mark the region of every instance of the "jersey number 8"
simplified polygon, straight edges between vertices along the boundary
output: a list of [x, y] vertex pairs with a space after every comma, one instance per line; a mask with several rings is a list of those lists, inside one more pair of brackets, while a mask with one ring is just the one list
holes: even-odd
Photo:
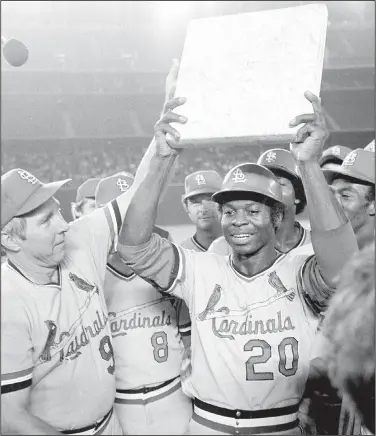
[[153, 334], [151, 338], [151, 343], [153, 347], [153, 352], [154, 358], [156, 362], [161, 363], [167, 361], [168, 357], [168, 346], [167, 335], [164, 331], [160, 331]]
[[[245, 344], [244, 351], [253, 351], [254, 348], [262, 348], [262, 354], [258, 356], [251, 356], [246, 362], [246, 380], [252, 381], [267, 380], [273, 380], [274, 376], [273, 372], [255, 372], [255, 365], [257, 364], [266, 363], [271, 357], [271, 346], [265, 340], [257, 339], [252, 339]], [[279, 358], [279, 362], [278, 369], [280, 373], [286, 377], [294, 376], [297, 371], [299, 355], [298, 350], [298, 341], [293, 337], [288, 337], [283, 339], [278, 346]], [[293, 356], [292, 361], [291, 368], [287, 368], [286, 346], [291, 346], [292, 356]]]

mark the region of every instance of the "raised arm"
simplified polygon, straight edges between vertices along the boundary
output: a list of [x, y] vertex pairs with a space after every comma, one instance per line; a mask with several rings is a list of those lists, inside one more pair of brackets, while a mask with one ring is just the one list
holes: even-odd
[[[155, 146], [154, 152], [150, 160], [149, 170], [141, 183], [136, 188], [129, 205], [125, 217], [124, 222], [119, 235], [119, 243], [123, 245], [134, 246], [143, 244], [149, 240], [153, 232], [159, 201], [162, 193], [169, 179], [170, 174], [173, 172], [176, 159], [180, 150], [172, 148], [169, 144], [173, 146], [175, 141], [178, 141], [180, 136], [177, 130], [170, 125], [171, 122], [185, 123], [186, 119], [172, 112], [172, 110], [184, 103], [186, 99], [176, 98], [166, 103], [164, 113], [155, 126], [155, 134], [154, 138]], [[168, 134], [174, 139], [167, 139]]]
[[319, 272], [327, 285], [336, 288], [336, 279], [346, 263], [358, 249], [357, 242], [350, 223], [347, 219], [344, 212], [332, 193], [318, 164], [318, 160], [322, 153], [323, 147], [328, 136], [325, 120], [320, 100], [310, 92], [306, 92], [305, 96], [312, 104], [314, 113], [300, 115], [290, 122], [291, 127], [304, 123], [306, 124], [298, 130], [295, 140], [290, 146], [301, 176], [306, 196], [312, 233], [312, 243]]

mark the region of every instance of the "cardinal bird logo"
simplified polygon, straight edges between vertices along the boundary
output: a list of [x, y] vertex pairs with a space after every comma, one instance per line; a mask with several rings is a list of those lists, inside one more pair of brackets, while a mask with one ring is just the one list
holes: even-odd
[[[69, 277], [72, 282], [80, 289], [88, 293], [89, 293], [94, 290], [95, 286], [91, 285], [84, 280], [80, 278], [74, 274], [73, 273], [69, 273]], [[99, 293], [98, 289], [97, 288], [95, 292]]]
[[57, 328], [56, 324], [52, 321], [48, 319], [45, 323], [49, 331], [48, 334], [45, 347], [44, 348], [43, 352], [40, 357], [41, 362], [46, 362], [51, 360], [51, 349], [54, 344], [55, 344], [55, 340], [57, 332]]
[[293, 301], [294, 297], [295, 297], [295, 293], [293, 289], [287, 290], [287, 288], [285, 287], [275, 271], [269, 274], [269, 276], [268, 281], [271, 286], [277, 290], [277, 295], [286, 294], [286, 296], [289, 301]]
[[213, 314], [217, 312], [223, 312], [227, 314], [230, 312], [229, 308], [227, 307], [223, 307], [217, 310], [213, 310], [219, 301], [221, 297], [222, 291], [222, 289], [220, 285], [216, 284], [205, 309], [202, 313], [198, 314], [197, 318], [201, 321], [204, 321], [207, 317], [209, 315]]

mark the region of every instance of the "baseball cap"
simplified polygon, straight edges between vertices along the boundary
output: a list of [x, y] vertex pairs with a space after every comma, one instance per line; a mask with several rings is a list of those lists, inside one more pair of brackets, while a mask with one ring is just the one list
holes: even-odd
[[284, 149], [276, 148], [264, 152], [259, 158], [257, 162], [258, 165], [262, 165], [267, 168], [270, 169], [280, 170], [286, 173], [290, 176], [300, 179], [297, 167], [294, 159], [290, 151]]
[[50, 183], [43, 183], [29, 172], [25, 170], [18, 168], [5, 173], [1, 178], [1, 227], [3, 228], [12, 218], [20, 216], [32, 211], [43, 204], [48, 200], [64, 185], [68, 183], [71, 179], [64, 180]]
[[364, 149], [364, 150], [372, 152], [375, 152], [375, 140], [372, 140]]
[[188, 175], [185, 179], [185, 193], [183, 197], [183, 200], [193, 196], [206, 193], [213, 194], [221, 189], [222, 183], [222, 179], [216, 171], [210, 170], [204, 171], [198, 171]]
[[323, 165], [328, 163], [333, 164], [341, 164], [347, 155], [352, 151], [350, 148], [344, 146], [338, 145], [334, 145], [336, 146], [329, 147], [328, 149], [324, 150], [318, 162], [320, 167], [324, 166]]
[[363, 182], [375, 184], [375, 155], [366, 150], [360, 148], [350, 152], [345, 158], [341, 165], [336, 169], [323, 169], [324, 174], [329, 184], [330, 184], [336, 175], [342, 175], [356, 179]]
[[212, 197], [213, 201], [223, 205], [225, 197], [228, 197], [227, 193], [244, 192], [250, 192], [260, 194], [284, 205], [280, 183], [274, 174], [268, 169], [262, 165], [251, 163], [242, 163], [231, 169], [227, 174], [224, 179], [221, 190], [215, 193]]
[[101, 179], [99, 178], [90, 178], [87, 180], [78, 187], [76, 197], [76, 201], [77, 203], [81, 201], [85, 198], [94, 198], [95, 196], [95, 191], [97, 186]]
[[120, 172], [113, 175], [103, 179], [99, 182], [95, 192], [96, 206], [99, 207], [113, 200], [123, 193], [127, 191], [132, 185], [134, 181], [134, 177], [132, 174], [125, 172]]

